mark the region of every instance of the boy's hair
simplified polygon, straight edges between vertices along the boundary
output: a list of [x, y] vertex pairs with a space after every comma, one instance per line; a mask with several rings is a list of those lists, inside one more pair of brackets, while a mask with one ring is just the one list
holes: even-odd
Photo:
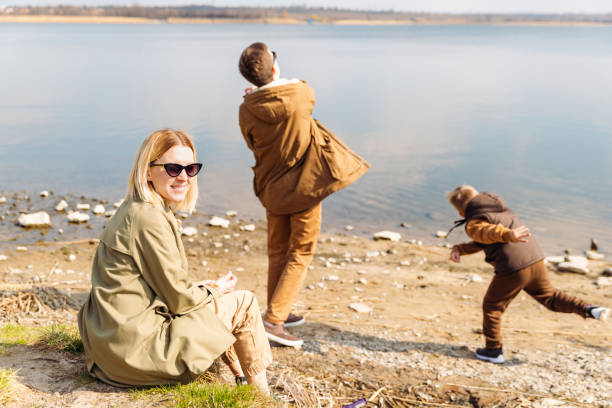
[[466, 208], [468, 204], [479, 192], [473, 187], [469, 185], [462, 185], [447, 194], [447, 197], [450, 203], [461, 213], [465, 213]]
[[253, 84], [258, 87], [262, 86], [272, 81], [273, 79], [272, 67], [274, 66], [274, 59], [265, 43], [257, 42], [252, 44], [242, 52], [239, 62], [239, 69], [244, 78]]
[[[148, 202], [163, 207], [164, 205], [164, 200], [154, 189], [152, 182], [147, 181], [147, 173], [150, 167], [150, 163], [156, 160], [171, 148], [178, 145], [187, 147], [193, 151], [194, 161], [196, 160], [196, 154], [194, 145], [189, 135], [180, 130], [167, 129], [163, 129], [155, 132], [148, 136], [143, 142], [138, 152], [132, 167], [128, 183], [128, 191], [127, 196], [129, 199]], [[198, 190], [197, 179], [195, 176], [183, 202], [171, 205], [172, 209], [185, 211], [191, 213], [195, 207], [198, 196]]]

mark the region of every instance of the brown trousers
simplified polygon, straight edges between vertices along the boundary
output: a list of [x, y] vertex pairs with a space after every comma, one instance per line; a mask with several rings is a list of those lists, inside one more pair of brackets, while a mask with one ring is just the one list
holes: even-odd
[[321, 202], [315, 206], [302, 212], [286, 215], [276, 215], [267, 211], [268, 231], [268, 263], [267, 309], [264, 319], [272, 324], [282, 324], [287, 318], [304, 280], [314, 252], [321, 225]]
[[253, 376], [263, 371], [272, 361], [272, 355], [261, 317], [257, 300], [252, 292], [244, 290], [239, 290], [221, 296], [206, 306], [212, 309], [235, 337], [236, 341], [225, 353], [223, 359], [229, 364], [238, 361], [245, 375]]
[[502, 348], [501, 329], [501, 316], [513, 299], [523, 290], [548, 309], [556, 312], [569, 313], [576, 313], [584, 317], [584, 313], [587, 303], [582, 300], [564, 293], [552, 287], [546, 273], [546, 267], [542, 260], [514, 273], [500, 276], [495, 275], [489, 286], [483, 301], [483, 333], [486, 338], [486, 348]]

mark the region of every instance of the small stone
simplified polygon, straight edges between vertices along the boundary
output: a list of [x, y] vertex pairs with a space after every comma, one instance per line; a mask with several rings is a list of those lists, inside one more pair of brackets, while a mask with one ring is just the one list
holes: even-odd
[[585, 252], [586, 258], [592, 260], [600, 260], [604, 259], [604, 255], [598, 252], [590, 250], [586, 251]]
[[39, 192], [40, 197], [45, 198], [49, 196], [49, 191], [45, 190]]
[[76, 260], [76, 256], [74, 254], [70, 254], [67, 259], [71, 262]]
[[434, 235], [437, 238], [447, 238], [448, 233], [445, 231], [438, 230]]
[[390, 240], [394, 242], [398, 242], [401, 241], [401, 234], [391, 231], [383, 230], [385, 231], [380, 231], [374, 234], [374, 237], [373, 235], [374, 240]]
[[324, 289], [326, 288], [325, 284], [324, 284], [321, 282], [317, 282], [316, 285], [317, 286], [320, 288]]
[[231, 218], [232, 217], [236, 217], [237, 215], [237, 211], [233, 210], [228, 210], [230, 211], [226, 211], [226, 216]]
[[208, 225], [215, 227], [228, 228], [230, 224], [230, 221], [226, 219], [217, 216], [213, 216], [208, 222]]
[[470, 274], [466, 276], [466, 279], [469, 283], [474, 282], [483, 282], [483, 278], [480, 275], [476, 274]]
[[103, 205], [99, 204], [98, 204], [94, 207], [93, 212], [96, 215], [102, 215], [105, 213], [105, 209]]
[[328, 268], [332, 267], [332, 263], [330, 261], [326, 261], [324, 265], [327, 269]]
[[18, 219], [18, 224], [23, 227], [28, 228], [32, 228], [47, 227], [51, 226], [50, 218], [49, 214], [44, 211], [40, 211], [35, 213], [29, 214], [21, 214]]
[[81, 213], [77, 211], [76, 212], [72, 212], [67, 216], [68, 222], [73, 223], [82, 223], [87, 222], [90, 218], [91, 217], [87, 214]]
[[612, 285], [612, 278], [608, 277], [599, 277], [595, 283], [598, 286], [608, 286]]
[[363, 270], [358, 270], [357, 273], [361, 275], [367, 274], [367, 271]]
[[604, 276], [612, 276], [612, 268], [606, 268], [602, 271], [601, 275]]
[[366, 279], [364, 278], [360, 278], [358, 281], [358, 283], [365, 285], [368, 283]]
[[192, 227], [184, 227], [182, 231], [182, 235], [188, 237], [192, 237], [198, 234], [198, 232], [196, 228]]
[[348, 225], [343, 228], [347, 231], [352, 231], [354, 230], [354, 226], [350, 225]]
[[62, 212], [68, 207], [68, 203], [64, 200], [63, 199], [56, 205], [55, 210], [58, 212]]
[[91, 207], [90, 204], [86, 203], [79, 203], [76, 208], [80, 211], [86, 211], [90, 210]]
[[61, 228], [58, 229], [58, 234], [61, 234], [59, 235], [63, 234], [64, 230]]
[[310, 284], [306, 286], [306, 289], [311, 290], [315, 289], [315, 286]]
[[113, 216], [116, 212], [116, 211], [114, 208], [113, 210], [109, 210], [104, 213], [105, 217], [109, 218]]
[[215, 248], [219, 248], [223, 247], [223, 243], [219, 242], [214, 242], [213, 244]]
[[242, 231], [246, 231], [251, 232], [255, 230], [255, 225], [253, 224], [246, 224], [248, 225], [240, 226], [240, 230]]
[[7, 198], [4, 196], [0, 196], [0, 204], [3, 204], [7, 202]]
[[354, 286], [354, 290], [358, 292], [362, 292], [365, 291], [361, 288], [356, 286], [355, 288]]
[[405, 222], [403, 222], [399, 225], [403, 228], [411, 228], [412, 226], [412, 225]]
[[381, 254], [380, 253], [379, 251], [366, 251], [366, 258], [377, 257]]
[[8, 259], [9, 258], [5, 255], [0, 255], [0, 261], [4, 261]]
[[119, 208], [124, 201], [124, 199], [121, 199], [112, 204], [115, 208]]
[[350, 305], [349, 303], [349, 308], [359, 313], [368, 313], [372, 311], [372, 310], [373, 309], [368, 306], [361, 303], [351, 303]]
[[411, 261], [409, 260], [403, 260], [400, 262], [400, 266], [409, 266], [411, 265]]
[[324, 277], [323, 280], [330, 281], [338, 281], [339, 279], [339, 277], [335, 275], [331, 275]]
[[28, 250], [28, 248], [24, 246], [17, 246], [16, 249], [17, 252], [21, 252], [21, 253], [29, 251]]
[[201, 262], [202, 267], [203, 266], [207, 266], [207, 260], [206, 262], [205, 260]]
[[397, 250], [392, 248], [390, 249], [389, 249], [385, 252], [388, 254], [393, 255], [397, 254]]
[[223, 236], [223, 240], [224, 239], [228, 240], [231, 239], [231, 235], [227, 234], [224, 234]]

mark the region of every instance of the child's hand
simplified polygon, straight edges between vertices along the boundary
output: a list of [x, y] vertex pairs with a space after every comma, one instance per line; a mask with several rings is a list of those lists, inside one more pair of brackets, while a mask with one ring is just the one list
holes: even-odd
[[459, 250], [455, 249], [452, 249], [450, 253], [450, 260], [454, 262], [458, 263], [460, 262], [460, 258], [461, 256]]
[[526, 226], [522, 226], [511, 230], [512, 234], [511, 235], [511, 241], [514, 242], [527, 242], [529, 236], [530, 238], [531, 234], [529, 230]]
[[251, 94], [256, 88], [257, 90], [257, 87], [253, 85], [251, 86], [250, 86], [246, 88], [245, 87], [244, 93], [245, 91], [245, 95]]
[[220, 278], [216, 282], [217, 286], [221, 294], [225, 294], [229, 293], [233, 291], [237, 282], [237, 277], [233, 275], [230, 270], [227, 274]]

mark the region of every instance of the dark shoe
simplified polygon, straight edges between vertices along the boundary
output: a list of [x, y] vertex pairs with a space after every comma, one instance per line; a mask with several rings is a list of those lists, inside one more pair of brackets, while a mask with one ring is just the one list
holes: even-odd
[[591, 318], [603, 321], [607, 320], [610, 314], [610, 309], [602, 307], [588, 305], [585, 310], [585, 315], [587, 318]]
[[263, 320], [265, 330], [267, 336], [269, 340], [283, 345], [297, 348], [301, 347], [303, 343], [303, 340], [297, 337], [292, 335], [286, 330], [284, 326], [280, 324], [276, 325]]
[[236, 385], [248, 385], [246, 378], [247, 377], [241, 376], [236, 376], [235, 379]]
[[489, 348], [478, 348], [475, 354], [476, 358], [498, 364], [505, 362], [502, 352], [502, 348], [491, 349]]
[[285, 326], [283, 327], [293, 327], [301, 325], [305, 323], [305, 319], [303, 316], [295, 315], [291, 313], [290, 313], [288, 317], [285, 321], [283, 325]]

